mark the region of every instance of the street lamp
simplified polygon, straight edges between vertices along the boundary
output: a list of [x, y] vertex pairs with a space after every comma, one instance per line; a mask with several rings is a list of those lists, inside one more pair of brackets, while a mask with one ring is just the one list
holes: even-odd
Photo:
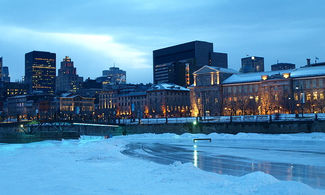
[[299, 96], [301, 108], [302, 118], [304, 113], [303, 108], [304, 110], [303, 106], [305, 103], [305, 94], [304, 96], [302, 85], [299, 86], [301, 87], [297, 86], [296, 87], [297, 93], [299, 89], [300, 93], [300, 96]]

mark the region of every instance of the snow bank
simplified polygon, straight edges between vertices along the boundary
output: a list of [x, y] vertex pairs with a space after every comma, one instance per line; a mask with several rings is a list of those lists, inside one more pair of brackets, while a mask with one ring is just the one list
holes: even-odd
[[256, 140], [254, 139], [263, 140], [297, 140], [306, 141], [310, 140], [325, 141], [325, 133], [322, 133], [315, 132], [311, 133], [307, 133], [287, 134], [270, 134], [248, 133], [229, 134], [217, 133], [212, 133], [207, 135], [205, 134], [195, 134], [185, 133], [181, 135], [177, 135], [172, 133], [157, 134], [149, 133], [138, 135], [139, 134], [125, 136], [130, 138], [131, 139], [152, 139], [152, 135], [156, 139], [187, 139], [202, 138], [223, 139], [238, 139], [242, 140], [245, 139]]
[[[80, 140], [46, 141], [36, 143], [24, 144], [0, 144], [0, 194], [7, 194], [296, 194], [323, 194], [323, 191], [313, 189], [303, 183], [280, 181], [269, 175], [260, 172], [256, 172], [240, 177], [221, 175], [200, 170], [189, 163], [183, 164], [179, 162], [169, 165], [162, 165], [147, 161], [126, 156], [119, 152], [133, 139], [149, 139], [155, 137], [162, 139], [181, 139], [199, 136], [197, 135], [185, 134], [180, 136], [173, 134], [165, 134], [159, 135], [145, 134], [143, 135], [122, 136], [111, 139], [84, 137]], [[211, 134], [208, 136], [219, 137], [228, 137], [225, 135], [219, 135]], [[245, 135], [234, 135], [233, 137], [242, 137]]]

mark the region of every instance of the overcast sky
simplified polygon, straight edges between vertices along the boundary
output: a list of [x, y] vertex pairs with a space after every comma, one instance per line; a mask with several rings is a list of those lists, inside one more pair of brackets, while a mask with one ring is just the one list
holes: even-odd
[[274, 0], [270, 1], [256, 0], [160, 0], [92, 0], [0, 0], [0, 54], [4, 59], [4, 65], [8, 66], [12, 80], [20, 79], [24, 74], [24, 53], [34, 50], [48, 51], [57, 53], [57, 67], [59, 68], [61, 60], [66, 56], [70, 56], [74, 62], [79, 76], [95, 78], [102, 74], [102, 70], [107, 69], [114, 64], [127, 71], [127, 82], [138, 83], [152, 82], [152, 50], [195, 40], [213, 42], [215, 52], [228, 52], [229, 67], [238, 70], [240, 66], [240, 59], [248, 54], [265, 57], [266, 70], [270, 70], [270, 65], [278, 61], [295, 63], [298, 67], [305, 64], [306, 58], [313, 58], [318, 57], [321, 61], [325, 61], [325, 0], [306, 1], [300, 0]]

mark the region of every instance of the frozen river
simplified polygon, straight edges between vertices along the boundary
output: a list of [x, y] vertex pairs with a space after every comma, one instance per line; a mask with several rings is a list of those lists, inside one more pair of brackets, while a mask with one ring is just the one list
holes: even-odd
[[[178, 135], [165, 133], [167, 134], [142, 134], [123, 136], [116, 136], [111, 138], [84, 136], [77, 140], [50, 140], [25, 144], [0, 144], [0, 194], [45, 194], [49, 195], [66, 194], [73, 194], [83, 195], [94, 194], [98, 195], [107, 194], [194, 194], [258, 194], [262, 195], [271, 194], [287, 194], [291, 195], [302, 194], [314, 195], [325, 194], [325, 169], [324, 165], [325, 159], [325, 133], [320, 133], [285, 135], [241, 134], [234, 135], [213, 133], [208, 135], [198, 134], [188, 134]], [[212, 138], [212, 142], [202, 141], [193, 144], [193, 138], [204, 138], [207, 137]]]
[[171, 164], [177, 161], [184, 163], [191, 162], [194, 166], [206, 171], [235, 176], [242, 176], [249, 173], [257, 171], [261, 171], [271, 175], [280, 180], [292, 181], [296, 181], [304, 183], [314, 188], [325, 189], [325, 142], [321, 140], [294, 140], [274, 139], [212, 139], [212, 142], [206, 141], [200, 141], [193, 143], [192, 139], [154, 140], [141, 139], [128, 144], [126, 148], [122, 153], [135, 157], [143, 158], [152, 161], [163, 164]]

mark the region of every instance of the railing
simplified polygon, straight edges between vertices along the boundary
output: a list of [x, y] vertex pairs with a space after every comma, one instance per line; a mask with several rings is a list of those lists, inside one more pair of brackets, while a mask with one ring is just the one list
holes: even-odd
[[321, 120], [325, 120], [325, 113], [320, 113], [316, 114], [304, 114], [303, 118], [302, 115], [290, 114], [267, 115], [255, 115], [233, 116], [215, 116], [197, 117], [199, 118], [193, 117], [171, 118], [155, 118], [133, 119], [124, 119], [116, 120], [116, 124], [132, 125], [143, 124], [167, 124], [165, 123], [171, 124], [188, 123], [192, 123], [194, 124], [197, 120], [201, 123], [226, 123], [235, 122], [233, 123], [240, 122], [262, 122], [285, 121], [308, 121]]

